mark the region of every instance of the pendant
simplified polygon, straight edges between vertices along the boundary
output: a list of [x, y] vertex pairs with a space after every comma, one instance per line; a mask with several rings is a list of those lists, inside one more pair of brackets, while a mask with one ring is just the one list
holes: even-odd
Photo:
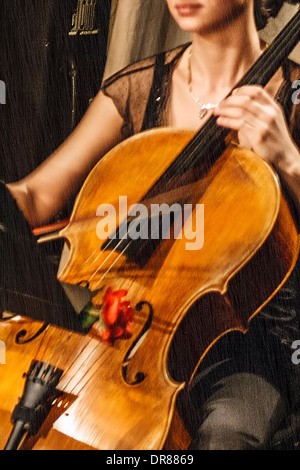
[[201, 120], [205, 117], [207, 113], [207, 109], [201, 109], [199, 113], [199, 119]]
[[214, 109], [217, 105], [209, 103], [206, 104], [202, 105], [200, 109], [199, 116], [200, 120], [203, 119], [206, 115], [209, 109]]

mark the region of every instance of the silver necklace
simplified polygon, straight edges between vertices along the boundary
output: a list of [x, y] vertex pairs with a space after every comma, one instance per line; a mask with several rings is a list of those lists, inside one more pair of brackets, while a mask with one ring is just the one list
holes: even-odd
[[215, 104], [209, 103], [202, 103], [199, 99], [199, 98], [195, 96], [192, 90], [192, 84], [191, 63], [191, 58], [192, 50], [190, 50], [188, 57], [188, 85], [189, 91], [192, 97], [196, 103], [200, 106], [199, 119], [202, 120], [206, 115], [208, 111], [217, 107], [219, 103]]

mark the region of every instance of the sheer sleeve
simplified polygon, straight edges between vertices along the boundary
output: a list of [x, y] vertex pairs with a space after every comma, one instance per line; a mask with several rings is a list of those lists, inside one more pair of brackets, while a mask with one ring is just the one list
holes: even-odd
[[131, 128], [128, 116], [129, 90], [129, 84], [128, 75], [125, 73], [123, 76], [121, 72], [118, 72], [103, 82], [101, 90], [105, 95], [111, 98], [119, 113], [123, 120], [122, 133], [122, 138], [126, 138], [130, 136], [131, 132]]
[[155, 57], [140, 61], [140, 62], [129, 66], [123, 69], [104, 81], [102, 85], [101, 89], [104, 94], [112, 99], [120, 115], [123, 119], [122, 137], [126, 138], [141, 131], [144, 116], [149, 96], [153, 78]]
[[[156, 60], [156, 55], [149, 58], [144, 59], [121, 70], [104, 81], [101, 89], [104, 94], [112, 99], [119, 113], [123, 119], [122, 137], [126, 138], [141, 131], [143, 127], [144, 119], [152, 85]], [[189, 43], [175, 48], [165, 53], [165, 58], [162, 89], [165, 96], [168, 97], [168, 90], [170, 86], [170, 78], [174, 66], [181, 55], [189, 44]], [[164, 110], [161, 105], [160, 112], [163, 116]], [[163, 126], [163, 118], [159, 123]], [[164, 102], [166, 105], [167, 99]]]

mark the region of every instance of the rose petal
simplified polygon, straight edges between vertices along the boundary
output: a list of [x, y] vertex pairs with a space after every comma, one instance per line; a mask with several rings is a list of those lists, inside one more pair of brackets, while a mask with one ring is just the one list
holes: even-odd
[[104, 321], [110, 325], [114, 324], [117, 321], [119, 313], [120, 302], [118, 298], [114, 297], [104, 310], [103, 315]]
[[129, 301], [122, 301], [122, 298], [127, 295], [128, 291], [124, 289], [121, 289], [117, 291], [113, 291], [110, 285], [106, 291], [104, 298], [102, 317], [107, 330], [102, 335], [102, 340], [108, 344], [113, 345], [116, 338], [129, 338], [132, 334], [133, 310]]

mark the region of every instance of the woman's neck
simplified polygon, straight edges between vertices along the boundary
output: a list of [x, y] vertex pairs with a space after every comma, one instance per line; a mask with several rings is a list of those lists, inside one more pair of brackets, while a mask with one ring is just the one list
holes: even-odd
[[254, 18], [247, 18], [246, 21], [242, 19], [231, 24], [227, 29], [223, 30], [221, 35], [217, 32], [211, 32], [207, 34], [201, 34], [193, 33], [191, 64], [193, 80], [193, 85], [196, 92], [200, 89], [208, 94], [216, 94], [218, 90], [231, 89], [261, 54], [261, 43], [255, 25]]

